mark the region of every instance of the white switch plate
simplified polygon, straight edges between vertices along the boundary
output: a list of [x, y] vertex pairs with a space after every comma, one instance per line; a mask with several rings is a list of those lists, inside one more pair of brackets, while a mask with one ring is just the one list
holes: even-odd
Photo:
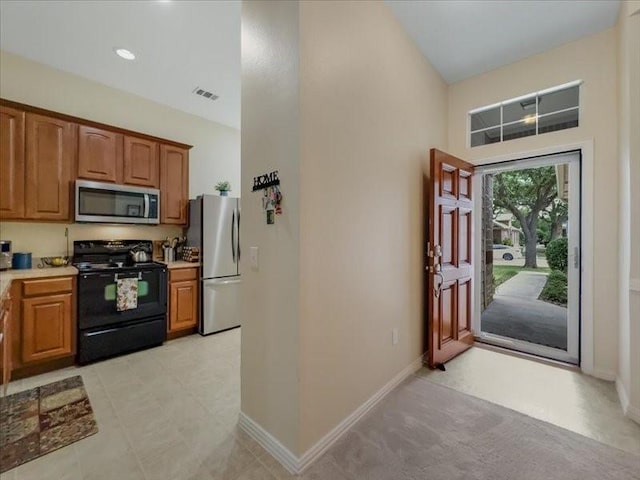
[[396, 345], [398, 342], [398, 330], [397, 328], [393, 328], [392, 331], [392, 345]]
[[250, 262], [251, 268], [256, 269], [256, 271], [259, 267], [259, 258], [258, 247], [251, 247], [249, 248], [250, 258]]

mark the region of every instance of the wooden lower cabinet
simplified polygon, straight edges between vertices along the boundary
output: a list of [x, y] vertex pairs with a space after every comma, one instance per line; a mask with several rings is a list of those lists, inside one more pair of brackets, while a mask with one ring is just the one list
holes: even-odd
[[72, 333], [71, 329], [72, 293], [30, 298], [22, 300], [23, 327], [22, 338], [22, 362], [27, 363], [56, 358], [73, 354], [71, 339]]
[[55, 277], [50, 278], [14, 281], [12, 287], [13, 305], [12, 334], [13, 360], [14, 368], [18, 369], [41, 365], [51, 361], [67, 358], [72, 359], [76, 349], [76, 316], [75, 277]]
[[185, 269], [170, 270], [169, 281], [169, 311], [168, 332], [173, 333], [185, 330], [191, 330], [197, 328], [199, 308], [198, 268], [185, 268]]
[[2, 336], [0, 340], [0, 369], [2, 372], [2, 393], [5, 397], [7, 393], [8, 384], [11, 378], [12, 366], [11, 348], [12, 342], [11, 326], [12, 308], [10, 293], [9, 295], [2, 299], [0, 311], [0, 332]]

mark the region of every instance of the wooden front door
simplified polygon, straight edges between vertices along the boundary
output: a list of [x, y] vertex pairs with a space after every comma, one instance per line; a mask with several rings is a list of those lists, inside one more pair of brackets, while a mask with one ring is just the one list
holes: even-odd
[[474, 338], [471, 328], [473, 267], [472, 263], [473, 227], [472, 165], [462, 160], [433, 148], [430, 153], [430, 175], [429, 216], [427, 264], [428, 287], [427, 294], [428, 340], [429, 366], [433, 368], [440, 366], [472, 345]]

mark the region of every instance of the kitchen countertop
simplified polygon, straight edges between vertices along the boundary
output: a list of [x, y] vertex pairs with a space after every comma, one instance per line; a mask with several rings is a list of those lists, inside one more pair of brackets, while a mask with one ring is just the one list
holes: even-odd
[[56, 267], [40, 268], [22, 269], [20, 270], [12, 269], [0, 272], [0, 298], [3, 298], [8, 291], [13, 280], [36, 278], [40, 278], [64, 276], [74, 276], [78, 274], [78, 270], [72, 266], [68, 266], [64, 267]]
[[178, 260], [180, 261], [169, 262], [165, 262], [161, 260], [158, 260], [159, 263], [162, 263], [166, 265], [168, 269], [194, 268], [200, 267], [201, 264], [198, 262], [189, 262]]

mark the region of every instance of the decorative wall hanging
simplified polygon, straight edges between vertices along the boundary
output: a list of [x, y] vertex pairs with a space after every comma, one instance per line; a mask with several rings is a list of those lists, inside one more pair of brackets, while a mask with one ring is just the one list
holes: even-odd
[[275, 224], [275, 215], [283, 214], [281, 205], [283, 196], [279, 188], [280, 182], [278, 175], [278, 170], [266, 174], [255, 177], [254, 178], [253, 192], [263, 190], [262, 204], [263, 209], [266, 213], [266, 220], [267, 224]]
[[253, 191], [261, 190], [269, 187], [274, 186], [280, 185], [280, 181], [278, 177], [278, 170], [265, 174], [261, 175], [257, 177], [254, 177]]

